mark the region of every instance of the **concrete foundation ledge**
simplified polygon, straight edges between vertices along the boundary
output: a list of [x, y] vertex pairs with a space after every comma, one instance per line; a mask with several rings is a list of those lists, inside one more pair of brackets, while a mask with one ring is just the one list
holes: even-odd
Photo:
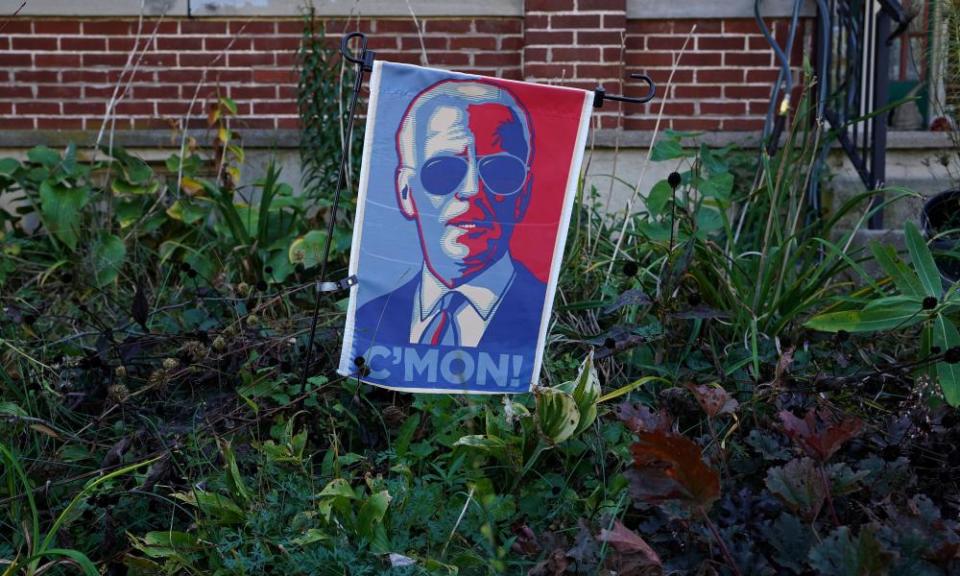
[[[63, 146], [71, 142], [81, 145], [93, 145], [98, 133], [94, 131], [23, 130], [0, 130], [0, 148], [27, 148], [38, 145]], [[888, 137], [888, 150], [944, 150], [952, 148], [953, 144], [948, 134], [941, 132], [889, 132]], [[266, 130], [249, 130], [235, 128], [241, 134], [244, 146], [258, 148], [296, 149], [299, 145], [299, 131], [290, 129]], [[599, 148], [644, 149], [649, 147], [653, 139], [654, 132], [637, 131], [598, 130], [588, 141], [588, 145], [592, 144]], [[125, 147], [143, 147], [176, 148], [180, 142], [171, 132], [163, 130], [124, 130], [114, 132], [114, 142]], [[718, 147], [733, 145], [748, 149], [756, 149], [761, 135], [757, 132], [705, 132], [686, 140], [692, 146], [701, 143]], [[192, 136], [202, 138], [204, 130], [191, 131]]]
[[[465, 0], [410, 0], [409, 4], [398, 0], [314, 0], [312, 4], [319, 16], [348, 17], [409, 17], [411, 10], [419, 17], [458, 17], [462, 16], [523, 17], [523, 0], [484, 0], [480, 2]], [[143, 0], [144, 15], [178, 17], [289, 17], [302, 15], [304, 1], [299, 0]], [[18, 14], [22, 16], [88, 16], [99, 17], [138, 16], [141, 10], [141, 0], [87, 0], [83, 1], [45, 0], [30, 0]], [[1, 13], [10, 14], [15, 11], [21, 0], [0, 0]]]

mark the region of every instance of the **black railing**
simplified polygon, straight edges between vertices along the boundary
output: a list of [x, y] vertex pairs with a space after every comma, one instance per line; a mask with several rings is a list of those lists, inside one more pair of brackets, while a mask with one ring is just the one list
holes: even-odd
[[[898, 0], [816, 0], [818, 8], [817, 43], [818, 51], [816, 64], [818, 81], [822, 83], [820, 92], [822, 114], [836, 133], [837, 140], [868, 190], [881, 190], [885, 184], [888, 115], [885, 110], [889, 96], [890, 48], [893, 39], [907, 29], [909, 21]], [[868, 221], [871, 228], [882, 228], [883, 212], [877, 209]], [[872, 200], [871, 208], [878, 208], [884, 199], [877, 195]], [[819, 207], [819, 192], [814, 191], [810, 199]]]

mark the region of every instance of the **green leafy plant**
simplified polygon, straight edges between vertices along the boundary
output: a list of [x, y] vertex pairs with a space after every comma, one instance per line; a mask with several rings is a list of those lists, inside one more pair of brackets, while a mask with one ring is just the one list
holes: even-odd
[[811, 328], [828, 332], [869, 333], [905, 330], [921, 324], [921, 355], [926, 358], [932, 358], [934, 347], [943, 353], [936, 365], [936, 372], [945, 399], [952, 406], [960, 406], [960, 370], [956, 366], [960, 353], [960, 333], [951, 317], [960, 305], [956, 284], [946, 290], [931, 253], [914, 223], [906, 222], [904, 233], [912, 267], [907, 265], [898, 257], [893, 248], [875, 242], [870, 246], [876, 260], [896, 290], [891, 294], [867, 276], [871, 289], [865, 305], [852, 309], [847, 302], [833, 306], [846, 308], [839, 310], [827, 310], [811, 318], [806, 325]]

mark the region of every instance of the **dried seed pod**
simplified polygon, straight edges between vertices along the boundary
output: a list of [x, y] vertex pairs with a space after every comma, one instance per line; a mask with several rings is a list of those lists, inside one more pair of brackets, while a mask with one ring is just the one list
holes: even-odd
[[130, 396], [130, 392], [126, 385], [120, 384], [115, 384], [108, 387], [108, 397], [115, 402], [121, 404], [126, 402]]
[[189, 357], [192, 362], [200, 362], [208, 355], [209, 351], [207, 347], [202, 343], [198, 341], [189, 341], [181, 347], [181, 352]]
[[405, 412], [401, 408], [391, 405], [384, 408], [382, 414], [385, 423], [390, 426], [400, 425], [406, 418]]
[[227, 346], [225, 338], [222, 336], [217, 336], [213, 341], [211, 345], [213, 349], [218, 352], [221, 352], [225, 350]]

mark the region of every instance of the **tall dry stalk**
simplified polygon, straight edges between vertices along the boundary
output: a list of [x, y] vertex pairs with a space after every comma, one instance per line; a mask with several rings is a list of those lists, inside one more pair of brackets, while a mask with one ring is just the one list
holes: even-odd
[[631, 220], [632, 208], [634, 202], [637, 198], [644, 181], [650, 162], [651, 155], [659, 134], [667, 98], [676, 72], [689, 43], [698, 26], [694, 25], [688, 33], [680, 50], [673, 53], [671, 69], [664, 92], [665, 97], [661, 99], [656, 122], [647, 153], [639, 178], [631, 196], [628, 200], [625, 209], [624, 217], [607, 272], [607, 276], [611, 275], [625, 236], [627, 227]]

